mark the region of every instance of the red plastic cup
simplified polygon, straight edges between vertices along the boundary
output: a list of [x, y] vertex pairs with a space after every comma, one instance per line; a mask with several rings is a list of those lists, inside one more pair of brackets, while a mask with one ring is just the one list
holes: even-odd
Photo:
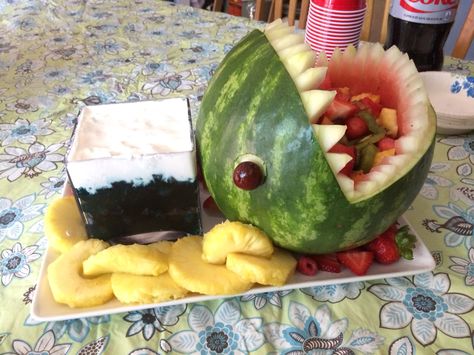
[[359, 37], [359, 33], [357, 32], [350, 33], [333, 31], [315, 30], [313, 31], [308, 31], [308, 35], [323, 37], [338, 39], [349, 38]]
[[359, 35], [341, 37], [329, 36], [323, 34], [323, 35], [315, 33], [309, 33], [308, 32], [307, 37], [312, 39], [313, 41], [317, 42], [319, 41], [327, 43], [337, 43], [342, 45], [345, 43], [354, 43], [352, 42], [359, 40]]
[[354, 10], [365, 9], [366, 5], [366, 0], [312, 0], [312, 3], [321, 7], [326, 8], [332, 10], [340, 10], [344, 11], [349, 10]]
[[350, 45], [358, 46], [366, 9], [366, 0], [311, 0], [308, 16], [305, 35], [305, 40], [315, 52], [325, 51], [328, 58], [332, 56], [333, 51], [337, 47], [343, 50]]
[[365, 8], [357, 10], [331, 10], [317, 6], [318, 5], [314, 5], [312, 6], [316, 9], [315, 10], [324, 15], [328, 15], [346, 17], [355, 16], [365, 12]]
[[317, 17], [313, 16], [308, 16], [308, 21], [311, 21], [313, 25], [324, 27], [341, 27], [346, 28], [349, 30], [354, 27], [361, 26], [363, 23], [364, 18], [354, 21], [335, 21], [330, 19]]

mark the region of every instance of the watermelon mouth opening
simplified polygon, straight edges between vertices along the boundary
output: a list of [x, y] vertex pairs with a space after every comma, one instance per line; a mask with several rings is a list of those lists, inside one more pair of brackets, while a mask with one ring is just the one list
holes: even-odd
[[395, 155], [386, 157], [361, 178], [355, 180], [340, 172], [352, 158], [348, 153], [335, 153], [330, 151], [345, 135], [348, 126], [341, 124], [323, 124], [313, 123], [314, 135], [344, 195], [350, 203], [356, 203], [370, 198], [387, 188], [411, 170], [430, 147], [436, 128], [436, 118], [430, 104], [421, 78], [413, 62], [395, 46], [385, 51], [379, 43], [363, 43], [357, 51], [352, 45], [343, 52], [336, 48], [329, 63], [323, 51], [318, 57], [304, 41], [303, 35], [295, 33], [293, 28], [278, 20], [266, 26], [264, 33], [288, 72], [300, 94], [301, 100], [310, 122], [318, 122], [336, 96], [336, 91], [320, 88], [321, 84], [329, 77], [333, 88], [350, 88], [352, 94], [375, 93], [380, 95], [380, 104], [385, 107], [397, 109], [398, 134], [395, 140]]

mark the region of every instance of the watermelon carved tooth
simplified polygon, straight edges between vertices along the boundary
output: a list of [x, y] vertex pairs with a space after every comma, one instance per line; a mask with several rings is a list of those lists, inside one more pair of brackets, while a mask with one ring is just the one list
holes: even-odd
[[274, 29], [279, 28], [277, 27], [287, 26], [287, 25], [283, 23], [283, 21], [279, 18], [268, 24], [266, 26], [264, 31], [266, 32], [271, 30]]
[[318, 88], [325, 78], [326, 77], [327, 67], [314, 67], [308, 69], [300, 74], [295, 78], [295, 84], [299, 92], [307, 91], [314, 88]]
[[301, 93], [301, 99], [306, 112], [310, 122], [317, 119], [323, 114], [334, 98], [336, 94], [336, 91], [316, 90], [310, 90]]
[[326, 152], [326, 157], [327, 161], [330, 166], [332, 171], [334, 171], [338, 172], [344, 168], [347, 163], [353, 159], [351, 156], [345, 153], [334, 153], [328, 152], [327, 154]]
[[344, 135], [347, 129], [347, 125], [319, 125], [313, 124], [312, 126], [319, 143], [324, 152], [328, 152], [335, 144], [339, 142]]
[[316, 53], [312, 51], [300, 51], [302, 52], [295, 53], [288, 57], [281, 58], [283, 62], [291, 77], [295, 78], [313, 65], [316, 59]]
[[304, 35], [300, 33], [293, 33], [286, 36], [282, 37], [270, 42], [275, 50], [278, 52], [284, 49], [289, 47], [300, 43], [304, 43]]
[[401, 137], [395, 142], [395, 146], [396, 150], [399, 154], [410, 154], [415, 153], [418, 151], [419, 147], [419, 138], [413, 135], [414, 136], [408, 135]]
[[388, 177], [394, 174], [396, 169], [396, 167], [392, 165], [389, 165], [387, 160], [388, 158], [389, 157], [385, 157], [382, 161], [382, 163], [374, 167], [372, 171], [378, 171], [383, 173]]
[[315, 64], [316, 67], [327, 67], [328, 65], [328, 61], [327, 56], [325, 52], [320, 52], [318, 56], [317, 60]]
[[377, 182], [372, 180], [364, 180], [366, 181], [361, 181], [357, 184], [355, 186], [355, 192], [357, 192], [360, 194], [369, 194], [377, 188]]
[[265, 30], [265, 34], [269, 41], [273, 41], [284, 36], [294, 33], [294, 26], [289, 27], [285, 26], [281, 26], [279, 27], [273, 28], [269, 30]]
[[343, 174], [339, 173], [336, 177], [338, 183], [342, 191], [347, 198], [353, 198], [354, 193], [355, 189], [354, 188], [354, 180]]
[[[306, 43], [299, 43], [284, 49], [278, 52], [278, 54], [280, 58], [284, 58], [289, 57], [294, 54], [297, 53], [310, 50], [310, 49]], [[314, 63], [311, 63], [311, 67], [313, 64]]]
[[389, 177], [389, 176], [381, 171], [377, 171], [373, 169], [368, 174], [368, 176], [370, 180], [375, 182], [377, 186], [381, 186], [386, 183]]

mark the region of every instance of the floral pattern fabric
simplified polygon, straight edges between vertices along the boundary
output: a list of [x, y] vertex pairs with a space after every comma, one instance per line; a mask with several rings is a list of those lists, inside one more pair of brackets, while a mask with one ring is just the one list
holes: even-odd
[[[62, 192], [65, 176], [64, 161], [78, 112], [86, 105], [149, 100], [180, 96], [189, 97], [194, 124], [208, 82], [225, 54], [249, 31], [264, 24], [237, 17], [156, 0], [4, 0], [0, 4], [0, 354], [306, 354], [473, 354], [474, 295], [474, 134], [454, 136], [437, 136], [434, 162], [420, 194], [405, 215], [425, 242], [437, 262], [433, 272], [415, 276], [273, 292], [102, 316], [41, 323], [30, 315], [40, 264], [48, 246], [43, 231], [43, 217], [47, 207]], [[444, 70], [466, 75], [473, 75], [474, 63], [447, 57]]]

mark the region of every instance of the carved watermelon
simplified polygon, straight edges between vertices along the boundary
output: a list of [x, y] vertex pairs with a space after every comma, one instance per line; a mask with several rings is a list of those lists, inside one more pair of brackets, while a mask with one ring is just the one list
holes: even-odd
[[[224, 59], [215, 73], [203, 98], [197, 123], [196, 133], [204, 177], [210, 193], [226, 218], [252, 224], [264, 230], [276, 244], [290, 250], [308, 253], [326, 253], [352, 248], [368, 242], [394, 222], [409, 207], [421, 188], [429, 170], [434, 146], [436, 119], [427, 97], [422, 81], [413, 63], [394, 46], [385, 52], [379, 44], [365, 44], [358, 50], [349, 48], [342, 53], [336, 51], [329, 63], [321, 55], [314, 67], [316, 56], [304, 42], [303, 37], [281, 22], [273, 22], [263, 32], [255, 30], [242, 39]], [[346, 153], [330, 153], [331, 148], [342, 139], [347, 127], [343, 124], [314, 124], [325, 111], [335, 96], [335, 91], [317, 89], [326, 76], [326, 70], [333, 87], [349, 87], [354, 94], [367, 92], [379, 94], [381, 104], [397, 110], [398, 135], [395, 142], [396, 154], [385, 158], [361, 179], [355, 180], [339, 172], [351, 158]], [[264, 172], [264, 181], [251, 191], [240, 188], [233, 182], [233, 172], [237, 165], [247, 160], [257, 163]]]

